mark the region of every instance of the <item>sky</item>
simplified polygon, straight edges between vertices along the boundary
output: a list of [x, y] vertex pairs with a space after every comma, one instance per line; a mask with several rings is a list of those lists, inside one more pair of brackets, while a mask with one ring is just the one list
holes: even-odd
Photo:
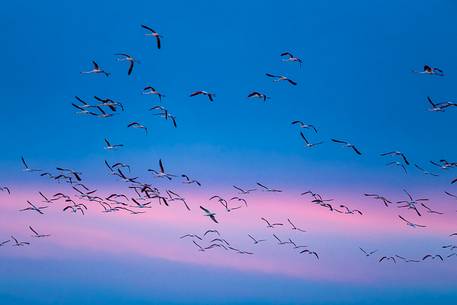
[[[457, 243], [456, 224], [457, 201], [443, 192], [457, 193], [456, 185], [449, 184], [457, 175], [455, 169], [440, 170], [429, 162], [445, 159], [454, 163], [457, 148], [453, 129], [457, 112], [452, 106], [441, 113], [429, 112], [428, 95], [436, 101], [457, 101], [454, 90], [457, 75], [455, 3], [451, 1], [241, 1], [33, 1], [4, 3], [0, 13], [2, 70], [0, 74], [0, 127], [4, 134], [0, 143], [0, 187], [8, 186], [12, 193], [0, 192], [0, 242], [14, 236], [32, 244], [24, 247], [0, 246], [0, 298], [8, 304], [334, 304], [456, 304], [457, 256], [447, 258], [453, 251], [441, 246]], [[58, 166], [82, 172], [83, 183], [104, 197], [119, 191], [134, 197], [127, 184], [109, 173], [104, 161], [129, 163], [133, 176], [162, 190], [172, 189], [185, 197], [192, 211], [175, 201], [167, 207], [155, 201], [145, 214], [103, 213], [99, 205], [90, 201], [85, 216], [63, 211], [65, 201], [53, 201], [42, 216], [33, 212], [18, 212], [30, 201], [42, 205], [39, 190], [49, 198], [60, 191], [76, 199], [72, 186], [22, 171], [21, 155], [32, 167], [55, 173]], [[76, 114], [74, 95], [94, 104], [93, 95], [121, 101], [126, 110], [106, 119]], [[202, 252], [183, 234], [202, 234], [209, 229], [217, 229], [232, 246], [254, 253], [250, 255], [216, 248]], [[258, 182], [283, 191], [279, 193], [257, 191], [244, 196], [249, 206], [228, 212], [210, 197], [217, 194], [227, 199], [238, 195], [232, 185], [253, 189]], [[444, 215], [423, 212], [421, 218], [410, 210], [397, 208], [396, 201], [407, 200], [404, 188], [416, 198], [430, 198], [427, 204]], [[363, 215], [335, 213], [311, 202], [312, 197], [299, 195], [309, 189], [320, 194], [337, 207], [341, 204], [363, 211]], [[161, 158], [168, 173], [185, 174], [200, 181], [202, 186], [183, 184], [180, 177], [170, 180], [156, 178], [146, 169], [157, 169]], [[427, 254], [441, 254], [446, 261], [428, 260], [418, 263], [378, 262], [381, 257], [395, 254], [420, 260]], [[385, 165], [400, 158], [379, 156], [393, 150], [403, 151], [411, 162], [405, 175], [401, 167]], [[300, 253], [290, 245], [277, 245], [273, 233], [283, 240], [290, 239], [319, 253], [319, 259]], [[147, 110], [154, 105], [162, 105], [176, 116], [178, 128]], [[116, 61], [115, 53], [127, 53], [139, 60], [130, 77], [127, 73], [128, 63]], [[414, 74], [426, 64], [444, 69], [445, 77]], [[152, 37], [144, 36], [143, 23], [162, 34], [162, 49], [158, 50]], [[93, 59], [112, 76], [79, 74], [90, 69]], [[362, 155], [331, 142], [331, 137], [355, 143]], [[380, 193], [394, 202], [387, 208], [379, 201], [365, 197], [364, 193]], [[285, 75], [299, 83], [274, 82], [264, 73]], [[280, 54], [287, 51], [302, 59], [302, 65], [283, 61]], [[149, 85], [166, 95], [162, 100], [141, 93]], [[212, 223], [199, 208], [200, 204], [214, 211], [220, 224]], [[216, 93], [212, 104], [205, 96], [189, 97], [196, 89]], [[318, 133], [290, 124], [297, 119], [316, 126]], [[104, 138], [125, 146], [115, 151], [104, 150]], [[299, 135], [301, 130], [312, 143], [322, 141], [322, 145], [307, 149]], [[246, 98], [254, 90], [272, 97], [266, 101]], [[148, 133], [126, 127], [135, 120], [148, 127]], [[285, 224], [275, 229], [267, 229], [261, 217]], [[397, 215], [427, 227], [410, 229]], [[51, 237], [32, 238], [28, 225]], [[379, 251], [366, 258], [358, 247]], [[413, 166], [417, 164], [438, 176], [425, 175]], [[266, 241], [254, 246], [247, 233]], [[307, 233], [291, 230], [288, 219]]]

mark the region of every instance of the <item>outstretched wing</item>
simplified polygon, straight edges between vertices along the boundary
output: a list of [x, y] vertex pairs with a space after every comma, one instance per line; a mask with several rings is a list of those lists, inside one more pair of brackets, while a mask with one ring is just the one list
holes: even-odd
[[287, 79], [287, 81], [291, 84], [295, 86], [296, 84], [297, 86], [297, 82], [294, 81], [290, 79]]
[[332, 141], [336, 143], [347, 144], [347, 142], [345, 141], [335, 139], [331, 139]]
[[29, 229], [37, 236], [40, 235], [30, 226], [29, 225]]
[[164, 169], [163, 164], [161, 159], [159, 159], [159, 162], [160, 170], [163, 174], [164, 173]]
[[199, 207], [205, 212], [208, 213], [210, 213], [210, 211], [202, 206]]
[[191, 97], [204, 93], [202, 91], [196, 91], [192, 93], [190, 95]]
[[26, 169], [27, 167], [28, 169], [28, 166], [23, 156], [21, 158], [22, 162]]
[[262, 183], [257, 182], [256, 184], [261, 187], [268, 190], [268, 186], [267, 188], [266, 186], [261, 184]]
[[215, 215], [210, 215], [212, 216], [208, 216], [216, 223], [218, 223], [218, 222], [214, 216]]
[[128, 75], [132, 75], [131, 74], [133, 70], [134, 65], [134, 61], [132, 61], [134, 60], [130, 61], [130, 67], [129, 65]]
[[352, 146], [353, 150], [359, 155], [363, 155], [362, 154], [356, 147], [357, 146]]
[[156, 33], [156, 31], [149, 27], [145, 25], [141, 25], [141, 27], [147, 30], [148, 30], [153, 33]]
[[305, 142], [307, 144], [309, 144], [308, 140], [306, 138], [302, 132], [300, 132], [300, 134], [302, 138]]

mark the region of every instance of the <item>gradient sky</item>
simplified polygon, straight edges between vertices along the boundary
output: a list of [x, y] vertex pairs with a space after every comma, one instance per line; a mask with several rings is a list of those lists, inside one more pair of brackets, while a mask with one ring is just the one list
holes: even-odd
[[[427, 95], [438, 101], [456, 101], [457, 42], [456, 2], [443, 0], [419, 1], [202, 1], [35, 1], [4, 3], [0, 14], [2, 71], [0, 75], [0, 129], [4, 132], [0, 144], [0, 186], [10, 186], [12, 195], [0, 192], [0, 241], [12, 235], [33, 242], [29, 248], [0, 247], [0, 298], [7, 304], [406, 304], [455, 304], [457, 297], [457, 256], [442, 262], [430, 261], [418, 264], [378, 264], [379, 256], [398, 254], [417, 259], [428, 253], [446, 255], [453, 253], [440, 247], [457, 241], [447, 236], [456, 231], [457, 201], [445, 195], [444, 191], [457, 193], [457, 186], [449, 184], [457, 172], [437, 169], [428, 161], [443, 159], [456, 162], [457, 144], [454, 133], [457, 108], [438, 113], [428, 112]], [[39, 202], [38, 190], [50, 196], [59, 191], [73, 194], [69, 186], [21, 171], [21, 155], [33, 167], [52, 171], [57, 165], [83, 171], [83, 180], [101, 195], [127, 191], [126, 184], [107, 174], [103, 161], [130, 163], [133, 175], [164, 190], [171, 188], [184, 195], [192, 207], [191, 213], [176, 203], [167, 208], [156, 204], [146, 214], [100, 213], [100, 206], [91, 206], [86, 216], [62, 213], [63, 202], [56, 203], [43, 215], [17, 212], [28, 200]], [[216, 227], [238, 247], [254, 252], [253, 256], [230, 254], [218, 249], [200, 254], [189, 240], [178, 239], [185, 233], [200, 233]], [[95, 95], [121, 101], [127, 111], [107, 120], [76, 115], [72, 104], [75, 94], [88, 101]], [[252, 187], [258, 181], [285, 191], [279, 195], [259, 192], [248, 195], [249, 207], [227, 213], [208, 198], [215, 194], [230, 198], [236, 194], [230, 185]], [[421, 216], [362, 197], [365, 192], [378, 192], [395, 201], [405, 200], [404, 187], [417, 198], [430, 197], [430, 206], [446, 214]], [[309, 189], [364, 212], [363, 216], [330, 213], [299, 194]], [[147, 168], [157, 168], [159, 157], [171, 173], [185, 173], [202, 181], [202, 188], [153, 178]], [[399, 168], [385, 166], [392, 159], [379, 156], [380, 152], [402, 150], [411, 161], [441, 176], [425, 176], [411, 165], [406, 176]], [[177, 117], [178, 128], [146, 111], [158, 102], [156, 97], [142, 95], [142, 89], [149, 84], [166, 95], [161, 103]], [[285, 239], [290, 238], [320, 253], [320, 261], [275, 243], [272, 232]], [[314, 124], [320, 132], [304, 131], [312, 142], [325, 141], [320, 147], [306, 149], [292, 121], [297, 119]], [[288, 226], [273, 231], [265, 229], [261, 216], [284, 223], [289, 218], [308, 233], [291, 232]], [[129, 53], [141, 61], [128, 78], [127, 64], [117, 62], [114, 53]], [[154, 39], [144, 36], [139, 24], [147, 24], [163, 35], [161, 51], [156, 49]], [[436, 77], [410, 73], [426, 64], [442, 68], [447, 76]], [[331, 137], [355, 142], [364, 155], [360, 156], [329, 141]], [[81, 75], [79, 71], [89, 70], [94, 59], [113, 76]], [[221, 223], [215, 226], [199, 212], [200, 203], [215, 210]], [[296, 87], [264, 77], [264, 73], [284, 74], [299, 82]], [[303, 66], [281, 61], [279, 54], [287, 50], [303, 60]], [[188, 97], [194, 90], [206, 90], [217, 94], [213, 104], [204, 97]], [[266, 103], [245, 98], [254, 89], [272, 97]], [[118, 151], [104, 151], [104, 137], [126, 146]], [[41, 240], [31, 239], [28, 224], [53, 237]], [[398, 219], [398, 213], [428, 228], [410, 229]], [[148, 126], [149, 134], [125, 128], [133, 120]], [[376, 256], [365, 258], [357, 247], [380, 250]], [[264, 244], [253, 246], [246, 234], [269, 240]]]

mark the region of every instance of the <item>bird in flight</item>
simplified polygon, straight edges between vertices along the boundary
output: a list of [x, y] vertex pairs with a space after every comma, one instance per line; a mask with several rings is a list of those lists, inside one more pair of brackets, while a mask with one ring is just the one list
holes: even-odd
[[401, 157], [406, 164], [407, 165], [409, 165], [410, 164], [404, 153], [403, 153], [399, 151], [390, 151], [392, 152], [388, 152], [380, 154], [382, 156], [397, 156]]
[[184, 178], [184, 181], [183, 179], [182, 183], [187, 184], [198, 184], [196, 185], [201, 186], [201, 183], [198, 181], [194, 179], [190, 179], [187, 175], [183, 174], [180, 176]]
[[266, 186], [258, 182], [256, 184], [262, 188], [264, 190], [262, 191], [271, 192], [282, 192], [282, 190], [277, 189], [273, 189]]
[[442, 215], [444, 213], [440, 212], [433, 210], [429, 207], [423, 202], [419, 202], [421, 203], [419, 204], [427, 210], [427, 213]]
[[446, 170], [450, 168], [457, 167], [457, 162], [449, 162], [446, 160], [443, 159], [438, 161], [440, 162], [438, 163], [434, 161], [430, 161], [430, 163], [440, 168], [441, 169]]
[[[213, 243], [207, 247], [205, 247], [205, 250], [208, 250], [216, 248], [223, 248], [224, 250], [228, 250], [226, 246], [222, 244], [217, 243]], [[212, 240], [211, 242], [213, 242]]]
[[310, 255], [314, 255], [318, 260], [319, 258], [318, 254], [314, 251], [311, 251], [307, 249], [304, 250], [299, 252], [301, 253], [299, 254], [305, 254], [305, 253]]
[[343, 146], [350, 148], [352, 148], [356, 154], [361, 155], [363, 154], [357, 149], [357, 147], [355, 145], [350, 143], [346, 141], [334, 139], [330, 139], [334, 142], [339, 144], [343, 144]]
[[376, 194], [371, 194], [365, 193], [364, 196], [369, 197], [371, 197], [375, 199], [383, 201], [384, 204], [387, 208], [388, 206], [388, 204], [392, 203], [392, 202], [383, 196]]
[[193, 97], [199, 95], [204, 95], [208, 97], [209, 101], [213, 102], [214, 100], [215, 95], [216, 94], [212, 93], [206, 91], [200, 90], [198, 91], [196, 91], [190, 94], [190, 97]]
[[205, 212], [205, 216], [208, 216], [213, 222], [218, 223], [218, 222], [215, 217], [216, 214], [207, 209], [202, 206], [200, 206], [200, 210], [201, 209]]
[[210, 243], [219, 243], [223, 244], [221, 243], [228, 245], [226, 246], [230, 246], [230, 243], [225, 240], [226, 239], [220, 238], [215, 238], [211, 240]]
[[208, 229], [210, 230], [206, 230], [203, 235], [204, 236], [205, 236], [209, 234], [216, 234], [217, 236], [221, 236], [221, 235], [218, 230], [214, 229]]
[[139, 201], [134, 198], [131, 198], [131, 199], [135, 204], [135, 206], [133, 207], [140, 208], [152, 208], [149, 205], [152, 203], [150, 202], [144, 202], [140, 203]]
[[236, 207], [230, 208], [229, 209], [228, 203], [225, 199], [218, 195], [214, 195], [216, 196], [212, 196], [209, 200], [217, 199], [218, 202], [225, 208], [227, 212], [238, 209], [242, 207], [242, 205]]
[[210, 200], [217, 199], [218, 202], [226, 208], [227, 208], [228, 203], [227, 202], [225, 199], [218, 195], [215, 195], [210, 198], [208, 199]]
[[132, 122], [126, 126], [128, 127], [126, 128], [132, 128], [141, 129], [145, 130], [146, 135], [148, 132], [148, 128], [143, 125], [137, 122]]
[[78, 109], [79, 110], [81, 111], [77, 112], [75, 113], [77, 114], [92, 115], [96, 116], [97, 115], [96, 113], [83, 108], [80, 106], [73, 103], [72, 102], [72, 106]]
[[306, 230], [301, 229], [295, 226], [289, 218], [287, 220], [291, 226], [292, 228], [292, 230], [296, 230], [302, 232], [304, 232], [305, 234]]
[[396, 262], [395, 257], [391, 256], [384, 256], [380, 258], [379, 262], [381, 262], [385, 260], [386, 261], [391, 261], [396, 264]]
[[176, 117], [170, 114], [168, 110], [161, 106], [157, 105], [152, 107], [148, 110], [154, 110], [158, 109], [161, 110], [157, 113], [154, 113], [154, 115], [159, 116], [166, 119], [164, 120], [166, 120], [170, 119], [172, 122], [174, 127], [177, 128]]
[[107, 150], [115, 150], [117, 148], [125, 146], [122, 144], [112, 144], [105, 138], [104, 140], [106, 145], [105, 148]]
[[359, 248], [367, 257], [372, 255], [376, 253], [378, 250], [373, 250], [369, 251], [362, 249], [364, 248], [359, 247]]
[[19, 210], [20, 211], [34, 211], [40, 214], [45, 214], [41, 211], [44, 209], [48, 207], [49, 206], [40, 206], [38, 207], [34, 205], [34, 204], [27, 200], [27, 202], [29, 205], [29, 207]]
[[157, 46], [158, 49], [162, 48], [161, 47], [161, 38], [164, 36], [159, 35], [156, 31], [148, 26], [144, 25], [141, 25], [142, 29], [143, 28], [150, 32], [143, 35], [148, 36], [152, 36], [156, 38]]
[[130, 214], [135, 215], [146, 213], [143, 211], [138, 211], [132, 210], [128, 208], [121, 206], [119, 207], [115, 207], [115, 209], [120, 210], [124, 210], [130, 212]]
[[230, 201], [237, 200], [238, 202], [242, 202], [244, 205], [245, 206], [247, 207], [248, 205], [247, 200], [246, 200], [243, 198], [236, 196], [231, 198], [230, 197]]
[[29, 167], [24, 158], [25, 157], [21, 157], [21, 160], [24, 167], [23, 170], [25, 172], [37, 172], [42, 170], [39, 169], [33, 169]]
[[233, 188], [234, 188], [239, 191], [239, 194], [246, 195], [252, 192], [256, 191], [256, 189], [246, 189], [246, 190], [234, 185], [233, 184]]
[[423, 260], [425, 260], [429, 258], [433, 260], [437, 259], [441, 259], [439, 260], [444, 261], [443, 257], [442, 256], [438, 254], [439, 255], [435, 255], [427, 254], [429, 255], [425, 255], [422, 259]]
[[99, 108], [103, 106], [109, 107], [113, 112], [115, 112], [117, 111], [116, 106], [119, 106], [123, 112], [124, 110], [123, 103], [117, 102], [109, 98], [107, 98], [103, 99], [97, 96], [94, 96], [94, 100], [95, 99], [101, 103], [96, 105], [93, 107]]
[[14, 236], [11, 236], [11, 237], [15, 243], [13, 246], [21, 246], [30, 245], [30, 243], [28, 242], [23, 241], [19, 242]]
[[117, 168], [117, 172], [113, 171], [112, 174], [121, 178], [125, 182], [139, 183], [135, 180], [139, 177], [128, 177], [122, 172], [120, 168]]
[[271, 98], [266, 95], [262, 93], [255, 91], [254, 91], [252, 92], [248, 95], [248, 98], [258, 98], [264, 100], [262, 101], [267, 101], [265, 100], [269, 99]]
[[439, 176], [439, 175], [428, 171], [423, 168], [417, 164], [414, 164], [415, 167], [425, 175], [428, 175], [436, 177]]
[[268, 73], [265, 74], [267, 77], [274, 78], [275, 83], [276, 82], [285, 81], [289, 82], [289, 84], [296, 86], [297, 84], [298, 83], [294, 81], [285, 76], [279, 75], [275, 75]]
[[81, 177], [82, 173], [80, 172], [75, 171], [71, 169], [62, 168], [60, 167], [56, 167], [57, 170], [61, 172], [67, 172], [74, 176], [75, 177], [77, 181], [82, 181]]
[[148, 169], [148, 171], [153, 172], [157, 178], [167, 178], [168, 180], [172, 180], [173, 177], [176, 177], [176, 175], [170, 174], [165, 172], [165, 170], [161, 159], [159, 159], [159, 171], [153, 170], [155, 169]]
[[290, 237], [289, 239], [289, 243], [292, 244], [294, 249], [306, 248], [309, 246], [303, 245], [297, 245]]
[[76, 204], [78, 205], [70, 205], [66, 206], [63, 210], [64, 212], [68, 210], [71, 210], [72, 213], [77, 213], [79, 210], [83, 216], [85, 214], [83, 208], [80, 206], [82, 206], [86, 207], [85, 206], [81, 204]]
[[323, 144], [323, 142], [322, 141], [314, 143], [310, 143], [301, 131], [300, 134], [300, 135], [303, 140], [306, 147], [310, 148]]
[[107, 77], [110, 76], [110, 73], [107, 72], [99, 67], [99, 65], [94, 61], [92, 61], [93, 69], [88, 71], [83, 71], [79, 73], [84, 74], [103, 74]]
[[256, 244], [266, 241], [265, 239], [260, 239], [258, 240], [251, 235], [249, 234], [247, 235], [253, 240], [254, 244]]
[[427, 99], [430, 104], [433, 107], [429, 108], [429, 111], [434, 112], [444, 112], [446, 108], [454, 106], [457, 106], [457, 103], [451, 102], [445, 102], [437, 103], [433, 102], [432, 98], [428, 96]]
[[406, 225], [411, 227], [414, 228], [419, 228], [417, 227], [423, 228], [427, 226], [423, 225], [417, 224], [411, 222], [407, 220], [403, 217], [400, 215], [398, 215], [399, 218], [406, 223]]
[[279, 237], [274, 234], [273, 233], [273, 237], [278, 241], [278, 245], [284, 245], [292, 243], [289, 241], [282, 241]]
[[429, 110], [429, 111], [434, 112], [444, 112], [444, 108], [440, 107], [441, 106], [433, 102], [434, 101], [430, 98], [432, 97], [427, 96], [427, 99], [429, 103], [430, 103], [432, 107]]
[[428, 65], [424, 65], [422, 71], [419, 71], [413, 70], [414, 73], [423, 74], [431, 75], [444, 76], [444, 73], [440, 68], [432, 67]]
[[91, 108], [95, 107], [94, 105], [90, 105], [90, 104], [84, 101], [84, 100], [77, 96], [74, 96], [75, 99], [81, 103], [82, 104], [78, 107], [85, 108]]
[[322, 200], [322, 196], [321, 195], [310, 190], [307, 191], [300, 194], [302, 196], [309, 194], [315, 199], [317, 199]]
[[52, 236], [49, 234], [39, 234], [33, 227], [29, 226], [29, 229], [35, 234], [31, 236], [33, 237], [40, 238]]
[[[163, 97], [165, 97], [166, 96], [155, 89], [151, 86], [148, 86], [144, 88], [142, 94], [147, 95], [154, 95], [158, 96], [159, 100], [161, 101]], [[152, 110], [152, 109], [153, 108], [149, 109]]]
[[403, 190], [407, 195], [409, 199], [410, 200], [397, 201], [397, 203], [403, 203], [405, 204], [397, 207], [399, 208], [403, 208], [412, 209], [419, 215], [417, 216], [421, 216], [421, 215], [416, 206], [419, 203], [430, 200], [425, 198], [417, 199], [413, 199], [413, 198], [409, 192], [407, 190], [403, 189]]
[[195, 234], [186, 234], [180, 237], [180, 239], [183, 239], [188, 237], [192, 238], [196, 238], [200, 240], [201, 240], [203, 239], [199, 236]]
[[352, 214], [356, 213], [360, 215], [364, 215], [363, 214], [360, 210], [356, 209], [352, 209], [352, 211], [348, 206], [344, 205], [340, 205], [340, 208], [344, 208], [346, 211], [345, 210], [344, 214]]
[[119, 56], [116, 61], [128, 61], [129, 63], [128, 75], [130, 76], [133, 70], [135, 62], [139, 64], [140, 62], [130, 55], [129, 54], [121, 53], [117, 53], [114, 55]]
[[82, 105], [78, 105], [74, 103], [72, 103], [72, 106], [81, 111], [77, 112], [75, 113], [77, 114], [84, 114], [97, 115], [97, 114], [89, 110], [87, 109], [95, 107], [95, 106], [89, 104], [76, 95], [75, 98], [75, 99], [79, 101], [81, 104]]
[[267, 224], [267, 228], [274, 228], [276, 226], [283, 226], [283, 224], [281, 223], [271, 223], [266, 219], [263, 217], [260, 219], [265, 222]]
[[453, 194], [449, 192], [445, 191], [444, 193], [451, 197], [455, 198], [456, 199], [457, 199], [457, 195]]
[[186, 201], [185, 198], [184, 198], [176, 193], [170, 190], [165, 191], [167, 192], [170, 201], [181, 201], [185, 206], [188, 211], [190, 211], [191, 210]]
[[301, 67], [302, 62], [303, 61], [299, 58], [293, 55], [292, 53], [288, 52], [284, 52], [279, 55], [284, 58], [282, 60], [286, 62], [297, 62]]
[[78, 114], [92, 115], [96, 116], [97, 114], [93, 112], [83, 108], [80, 106], [73, 103], [72, 102], [72, 106], [78, 109], [79, 110], [81, 111], [75, 113]]
[[127, 164], [125, 164], [121, 162], [114, 163], [111, 167], [106, 161], [105, 159], [105, 163], [110, 170], [123, 168], [127, 168], [130, 173], [131, 169], [129, 165]]
[[98, 110], [101, 113], [96, 114], [92, 114], [95, 116], [99, 118], [107, 118], [112, 117], [116, 114], [112, 113], [108, 113], [102, 109], [99, 105], [95, 106]]
[[311, 124], [306, 124], [302, 121], [298, 120], [292, 121], [291, 125], [297, 125], [301, 128], [306, 129], [310, 129], [310, 128], [314, 130], [316, 134], [317, 132], [317, 130], [315, 126]]

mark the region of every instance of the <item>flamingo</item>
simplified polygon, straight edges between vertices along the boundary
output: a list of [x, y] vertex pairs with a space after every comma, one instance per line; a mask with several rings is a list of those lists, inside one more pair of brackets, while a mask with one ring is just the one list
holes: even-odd
[[99, 67], [99, 65], [94, 61], [92, 61], [93, 69], [88, 71], [83, 71], [79, 73], [84, 74], [103, 74], [107, 77], [110, 76], [110, 73], [107, 72]]
[[156, 38], [157, 46], [158, 50], [159, 49], [161, 48], [161, 41], [160, 39], [164, 36], [159, 35], [156, 31], [148, 26], [144, 25], [141, 25], [141, 27], [149, 31], [150, 32], [143, 35], [148, 36], [152, 36]]

